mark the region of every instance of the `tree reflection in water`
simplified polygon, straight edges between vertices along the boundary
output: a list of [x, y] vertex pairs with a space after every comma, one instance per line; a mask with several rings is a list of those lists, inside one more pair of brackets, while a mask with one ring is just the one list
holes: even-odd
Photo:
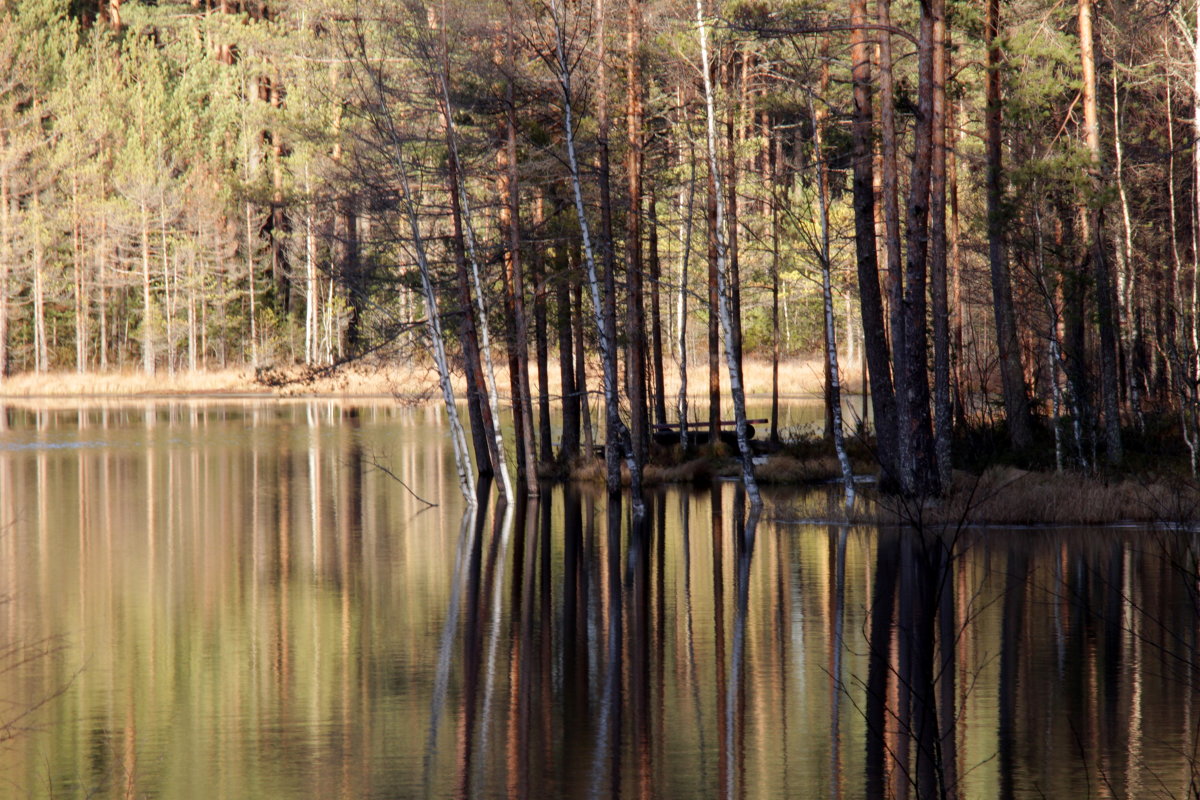
[[[1186, 797], [1197, 784], [1198, 555], [1195, 534], [1172, 530], [925, 530], [785, 523], [771, 515], [755, 521], [732, 483], [661, 489], [636, 525], [625, 501], [579, 487], [554, 487], [537, 504], [485, 505], [464, 524], [436, 421], [419, 410], [370, 409], [355, 415], [332, 403], [288, 405], [139, 407], [17, 415], [0, 442], [0, 572], [11, 601], [0, 606], [3, 642], [66, 642], [55, 655], [0, 672], [0, 698], [25, 708], [67, 686], [0, 755], [2, 775], [33, 797], [40, 785], [102, 796], [124, 793], [186, 797], [200, 775], [213, 775], [212, 794], [281, 797], [783, 797], [887, 798]], [[370, 464], [392, 452], [391, 469], [440, 506], [428, 510]], [[807, 501], [817, 520], [837, 493]]]

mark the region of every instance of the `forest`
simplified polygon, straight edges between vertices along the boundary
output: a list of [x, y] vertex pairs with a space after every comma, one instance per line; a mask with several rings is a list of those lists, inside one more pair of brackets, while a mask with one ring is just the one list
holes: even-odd
[[[745, 411], [743, 356], [778, 362], [805, 353], [824, 357], [828, 431], [849, 481], [839, 394], [869, 390], [873, 453], [888, 484], [907, 496], [933, 496], [947, 489], [967, 432], [989, 430], [1023, 463], [1090, 472], [1127, 464], [1132, 441], [1178, 454], [1194, 475], [1200, 450], [1200, 20], [1196, 7], [1171, 1], [912, 0], [280, 0], [4, 0], [0, 37], [0, 382], [17, 373], [204, 370], [231, 365], [333, 368], [360, 359], [429, 359], [438, 369], [465, 494], [478, 474], [499, 473], [511, 495], [500, 417], [512, 413], [517, 477], [574, 460], [604, 441], [610, 490], [627, 474], [637, 498], [655, 427], [673, 423], [716, 442], [723, 396], [732, 398], [742, 472], [752, 503], [757, 497]], [[459, 422], [451, 376], [465, 381], [467, 422]], [[846, 364], [862, 365], [864, 386], [840, 386]], [[589, 420], [589, 395], [600, 397], [603, 419]], [[551, 431], [551, 404], [561, 404], [561, 432]]]

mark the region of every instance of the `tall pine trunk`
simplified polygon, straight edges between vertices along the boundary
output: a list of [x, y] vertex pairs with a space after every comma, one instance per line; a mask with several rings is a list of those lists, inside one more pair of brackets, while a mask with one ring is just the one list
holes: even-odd
[[[910, 415], [908, 409], [907, 374], [903, 367], [905, 348], [903, 316], [903, 272], [900, 241], [897, 148], [894, 103], [894, 81], [892, 62], [890, 0], [877, 0], [878, 23], [882, 30], [879, 35], [880, 141], [881, 183], [887, 275], [888, 309], [894, 392], [894, 443], [889, 443], [893, 448], [894, 460], [890, 462], [882, 458], [886, 450], [880, 446], [881, 462], [888, 483], [903, 485], [905, 465], [911, 462], [911, 434], [907, 421]], [[872, 395], [884, 388], [873, 383], [876, 375], [872, 370]], [[877, 422], [877, 430], [883, 431], [884, 417]], [[889, 467], [895, 468], [890, 477], [886, 472]]]
[[1026, 450], [1032, 443], [1028, 402], [1022, 372], [1009, 268], [1007, 261], [1004, 212], [1002, 207], [1003, 193], [1002, 144], [1001, 52], [998, 40], [1000, 0], [988, 0], [985, 22], [985, 39], [987, 50], [986, 94], [987, 104], [985, 119], [987, 146], [987, 214], [991, 279], [1000, 374], [1003, 390], [1006, 422], [1011, 446], [1017, 450]]
[[929, 380], [927, 362], [927, 291], [929, 228], [929, 195], [932, 161], [934, 28], [931, 0], [922, 1], [918, 46], [918, 100], [915, 125], [912, 164], [906, 208], [906, 245], [903, 302], [903, 348], [898, 351], [897, 371], [905, 374], [903, 389], [905, 399], [900, 425], [907, 433], [908, 461], [901, 464], [902, 489], [920, 498], [940, 491], [932, 435]]
[[949, 317], [947, 275], [947, 218], [946, 83], [949, 73], [949, 34], [945, 14], [945, 0], [933, 0], [931, 4], [934, 21], [932, 152], [930, 196], [931, 210], [930, 277], [934, 343], [934, 403], [935, 445], [939, 482], [944, 491], [950, 488], [952, 472], [951, 451], [952, 417], [950, 381]]

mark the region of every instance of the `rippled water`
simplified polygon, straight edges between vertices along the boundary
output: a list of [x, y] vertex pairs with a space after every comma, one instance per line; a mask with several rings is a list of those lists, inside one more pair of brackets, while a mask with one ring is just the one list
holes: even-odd
[[1191, 534], [1144, 530], [921, 531], [788, 523], [780, 509], [815, 519], [840, 494], [775, 492], [760, 519], [750, 517], [734, 483], [655, 492], [645, 520], [587, 487], [555, 487], [538, 502], [466, 514], [437, 409], [298, 401], [9, 407], [0, 434], [0, 790], [5, 797], [737, 797], [1187, 797], [1200, 776], [1200, 705], [1197, 701], [1197, 547]]

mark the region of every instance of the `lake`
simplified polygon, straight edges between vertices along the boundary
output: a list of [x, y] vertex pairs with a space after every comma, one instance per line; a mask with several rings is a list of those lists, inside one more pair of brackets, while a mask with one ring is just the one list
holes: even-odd
[[[495, 797], [779, 798], [784, 797], [1132, 798], [1193, 796], [1200, 779], [1200, 544], [1192, 533], [1138, 529], [929, 530], [819, 524], [840, 491], [773, 488], [761, 517], [751, 517], [736, 483], [652, 491], [645, 519], [631, 520], [629, 504], [589, 486], [549, 487], [539, 502], [499, 507], [494, 497], [471, 515], [457, 488], [443, 413], [379, 401], [194, 401], [9, 404], [0, 420], [0, 797], [324, 798]], [[815, 404], [791, 401], [788, 426], [818, 418]]]

